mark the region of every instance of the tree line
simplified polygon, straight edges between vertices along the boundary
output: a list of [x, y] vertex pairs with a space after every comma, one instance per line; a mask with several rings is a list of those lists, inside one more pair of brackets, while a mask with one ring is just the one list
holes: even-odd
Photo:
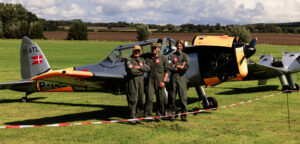
[[[148, 24], [149, 29], [151, 29], [155, 32], [164, 32], [197, 33], [226, 33], [226, 32], [231, 25], [222, 26], [219, 22], [214, 25], [206, 24], [196, 24], [186, 23], [188, 24], [175, 25], [171, 24], [163, 25], [152, 24]], [[285, 33], [300, 34], [300, 22], [297, 22], [293, 23], [281, 23], [267, 24], [261, 23], [257, 24], [241, 25], [250, 31], [252, 33]], [[103, 31], [112, 31], [112, 28], [135, 28], [139, 25], [141, 25], [141, 23], [129, 23], [122, 21], [118, 21], [120, 22], [100, 23], [95, 23], [87, 22], [86, 24], [89, 28], [89, 26], [98, 27], [105, 27], [108, 29], [106, 30], [100, 30]], [[71, 26], [74, 22], [78, 21], [78, 19], [70, 20], [57, 20], [59, 21], [40, 19], [44, 27], [44, 31], [61, 31], [65, 29], [60, 29], [59, 26]]]
[[28, 11], [20, 4], [19, 4], [0, 3], [0, 38], [21, 38], [26, 35], [32, 38], [43, 38], [43, 27], [41, 23], [39, 22], [38, 17], [34, 14]]

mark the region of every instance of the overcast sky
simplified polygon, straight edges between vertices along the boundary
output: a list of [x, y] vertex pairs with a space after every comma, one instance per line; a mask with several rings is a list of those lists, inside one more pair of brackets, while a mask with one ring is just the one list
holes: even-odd
[[115, 22], [122, 21], [138, 23], [157, 24], [173, 24], [178, 25], [186, 23], [203, 24], [209, 24], [214, 25], [218, 22], [223, 25], [230, 24], [272, 23], [289, 22], [300, 21], [300, 0], [0, 0], [0, 2], [11, 3], [20, 3], [31, 12], [35, 13], [38, 17], [47, 19], [48, 20], [60, 20], [81, 19], [87, 22]]

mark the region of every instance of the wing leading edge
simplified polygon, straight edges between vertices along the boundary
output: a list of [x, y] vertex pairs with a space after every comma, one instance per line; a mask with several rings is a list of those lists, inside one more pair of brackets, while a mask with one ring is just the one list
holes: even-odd
[[250, 63], [252, 64], [248, 64], [248, 75], [242, 80], [254, 80], [265, 79], [277, 77], [285, 73], [288, 73], [288, 71], [284, 69], [268, 66], [255, 63]]
[[95, 73], [83, 71], [63, 70], [58, 70], [56, 71], [52, 71], [35, 77], [30, 80], [32, 80], [37, 82], [37, 91], [42, 92], [71, 92], [75, 91], [80, 92], [106, 92], [119, 94], [124, 92], [125, 90], [125, 76], [121, 74], [116, 74], [101, 72], [95, 72]]

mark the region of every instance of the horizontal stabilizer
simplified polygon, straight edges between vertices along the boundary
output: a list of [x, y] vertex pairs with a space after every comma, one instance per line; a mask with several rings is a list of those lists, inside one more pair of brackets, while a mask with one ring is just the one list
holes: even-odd
[[23, 81], [12, 82], [4, 83], [0, 83], [0, 90], [7, 89], [18, 91], [26, 92], [29, 91], [35, 91], [33, 90], [34, 86], [33, 88], [34, 83], [33, 81], [21, 80]]

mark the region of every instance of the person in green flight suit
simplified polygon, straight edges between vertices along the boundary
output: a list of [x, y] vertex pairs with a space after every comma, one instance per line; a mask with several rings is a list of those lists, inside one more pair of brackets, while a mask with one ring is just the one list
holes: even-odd
[[[178, 92], [180, 101], [181, 111], [183, 113], [187, 112], [187, 84], [186, 77], [185, 73], [188, 71], [190, 62], [188, 55], [183, 52], [184, 47], [185, 49], [184, 41], [179, 39], [176, 43], [177, 51], [172, 54], [168, 57], [170, 64], [170, 72], [171, 72], [169, 85], [170, 83], [168, 102], [168, 107], [171, 114], [175, 114], [177, 108], [175, 104], [177, 91]], [[186, 115], [182, 115], [180, 120], [187, 122], [187, 120]], [[174, 116], [173, 116], [169, 118], [171, 119], [169, 120], [174, 121]]]
[[[169, 69], [169, 65], [168, 61], [166, 57], [160, 54], [159, 50], [160, 50], [158, 43], [154, 42], [152, 43], [151, 44], [151, 49], [152, 53], [147, 53], [145, 57], [146, 62], [149, 66], [150, 67], [150, 71], [148, 73], [147, 83], [146, 98], [145, 109], [145, 113], [147, 117], [152, 117], [153, 97], [154, 93], [156, 96], [156, 108], [157, 108], [156, 112], [156, 116], [161, 116], [165, 114], [165, 96], [166, 98], [165, 89], [165, 84], [167, 80], [168, 76]], [[160, 118], [157, 118], [156, 121], [160, 123]]]
[[[138, 118], [142, 117], [144, 110], [143, 100], [144, 94], [144, 73], [149, 71], [150, 69], [143, 58], [140, 57], [142, 50], [141, 46], [137, 45], [134, 45], [131, 57], [126, 60], [125, 65], [125, 69], [127, 73], [127, 87], [128, 91], [127, 96], [128, 105], [130, 110], [130, 117], [131, 119]], [[136, 122], [135, 120], [132, 124], [133, 124], [137, 123]]]

